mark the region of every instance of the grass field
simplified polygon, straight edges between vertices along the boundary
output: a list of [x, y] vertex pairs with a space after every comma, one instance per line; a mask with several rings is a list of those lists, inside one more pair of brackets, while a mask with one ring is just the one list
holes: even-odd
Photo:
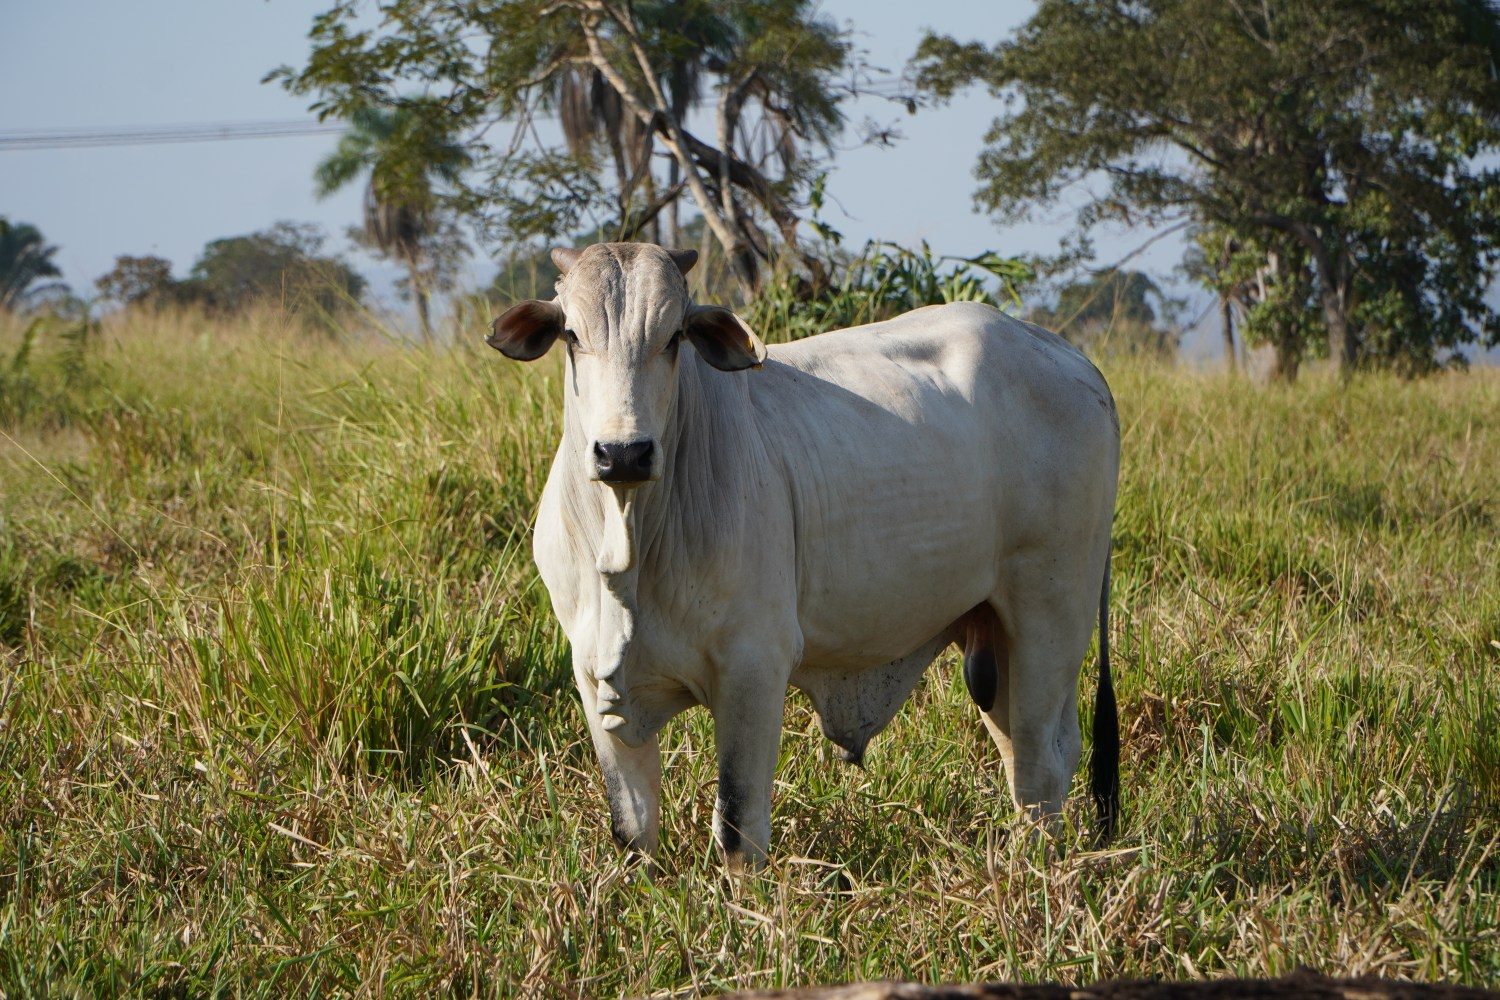
[[19, 320], [0, 328], [0, 994], [288, 994], [616, 996], [871, 978], [1064, 980], [1274, 974], [1305, 964], [1330, 972], [1500, 984], [1500, 380], [1492, 370], [1412, 382], [1365, 376], [1346, 389], [1312, 376], [1291, 390], [1169, 369], [1106, 365], [1123, 416], [1124, 468], [1115, 539], [1114, 650], [1125, 744], [1125, 831], [1109, 851], [1094, 852], [1082, 822], [1053, 845], [1016, 834], [998, 758], [946, 656], [858, 770], [839, 763], [802, 698], [793, 695], [778, 781], [772, 866], [759, 879], [727, 882], [711, 847], [712, 735], [701, 711], [668, 727], [662, 867], [649, 882], [627, 869], [609, 838], [604, 797], [566, 665], [567, 651], [530, 562], [527, 524], [558, 433], [558, 366], [509, 364], [474, 339], [450, 352], [315, 340], [268, 314], [224, 325], [189, 316], [130, 317], [87, 339], [46, 330], [25, 353]]

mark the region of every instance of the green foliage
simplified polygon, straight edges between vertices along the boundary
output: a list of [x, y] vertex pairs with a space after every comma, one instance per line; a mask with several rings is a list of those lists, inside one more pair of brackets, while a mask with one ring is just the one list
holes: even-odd
[[[751, 279], [758, 262], [770, 261], [776, 239], [795, 250], [797, 194], [811, 178], [811, 164], [842, 127], [840, 76], [851, 58], [846, 37], [807, 0], [641, 0], [631, 4], [516, 0], [487, 4], [432, 4], [424, 0], [398, 0], [380, 6], [378, 19], [368, 19], [359, 3], [341, 2], [313, 20], [311, 56], [301, 68], [283, 67], [270, 74], [295, 94], [312, 96], [319, 115], [418, 122], [421, 129], [390, 128], [380, 143], [381, 157], [413, 165], [409, 179], [434, 160], [422, 150], [461, 148], [450, 187], [436, 195], [437, 203], [475, 221], [485, 237], [511, 244], [563, 238], [582, 229], [627, 229], [662, 238], [661, 217], [675, 218], [677, 200], [691, 196], [729, 258]], [[708, 91], [716, 94], [715, 137], [699, 137], [688, 130], [688, 116]], [[562, 120], [562, 141], [550, 141], [526, 124], [532, 115], [553, 112]], [[357, 172], [341, 154], [321, 179], [336, 186]], [[498, 120], [516, 120], [521, 128], [492, 128]]]
[[936, 255], [924, 240], [919, 251], [884, 241], [869, 241], [857, 255], [839, 266], [839, 275], [831, 286], [818, 290], [794, 274], [780, 272], [745, 309], [750, 325], [774, 341], [796, 339], [836, 329], [880, 321], [920, 307], [963, 301], [985, 302], [998, 308], [1018, 306], [1020, 289], [1035, 277], [1027, 263], [989, 251], [970, 257]]
[[155, 256], [118, 256], [113, 269], [95, 281], [101, 296], [125, 306], [145, 306], [158, 309], [176, 306], [198, 307], [213, 315], [237, 314], [267, 304], [325, 325], [359, 305], [366, 281], [341, 258], [323, 254], [324, 237], [315, 225], [280, 222], [261, 232], [216, 240], [207, 244], [187, 279], [173, 278], [171, 261]]
[[793, 340], [831, 330], [877, 322], [920, 307], [963, 301], [978, 301], [1000, 308], [1019, 307], [1021, 290], [1036, 278], [1030, 263], [986, 250], [969, 258], [936, 254], [924, 239], [919, 250], [886, 241], [870, 240], [851, 258], [843, 248], [843, 235], [824, 220], [827, 174], [815, 178], [809, 193], [810, 224], [822, 241], [821, 253], [833, 270], [833, 278], [821, 285], [809, 282], [784, 265], [745, 309], [750, 325], [775, 340]]
[[125, 305], [143, 304], [161, 306], [184, 301], [184, 286], [173, 277], [171, 261], [152, 255], [140, 256], [118, 255], [113, 268], [96, 280], [96, 287], [104, 298]]
[[1322, 354], [1327, 328], [1319, 313], [1306, 249], [1293, 240], [1276, 235], [1258, 240], [1245, 240], [1222, 228], [1201, 227], [1194, 231], [1194, 239], [1184, 259], [1183, 270], [1229, 303], [1239, 316], [1239, 335], [1247, 345], [1270, 345], [1274, 352], [1273, 374], [1281, 380], [1294, 381], [1305, 356]]
[[[438, 204], [439, 184], [456, 184], [469, 164], [468, 154], [441, 126], [441, 109], [417, 102], [396, 109], [360, 108], [351, 115], [349, 131], [343, 134], [333, 152], [318, 164], [314, 175], [319, 196], [328, 196], [365, 175], [372, 198], [377, 203], [397, 205], [420, 216], [433, 212]], [[401, 251], [398, 242], [391, 243], [392, 252]]]
[[[977, 166], [980, 205], [1011, 220], [1075, 187], [1089, 191], [1078, 218], [1083, 233], [1099, 222], [1149, 223], [1184, 217], [1233, 235], [1245, 252], [1258, 247], [1307, 277], [1284, 277], [1280, 289], [1316, 300], [1333, 353], [1345, 370], [1358, 363], [1428, 371], [1455, 345], [1500, 342], [1500, 317], [1483, 296], [1500, 254], [1500, 175], [1489, 156], [1500, 149], [1500, 13], [1483, 0], [1340, 0], [1326, 4], [1279, 0], [1256, 6], [1207, 0], [1045, 0], [1015, 38], [992, 48], [929, 35], [916, 54], [922, 82], [939, 97], [978, 81], [1008, 101]], [[1297, 321], [1297, 309], [1270, 308], [1257, 322], [1288, 322], [1267, 338], [1303, 353], [1319, 325]]]
[[90, 396], [97, 390], [99, 377], [98, 345], [99, 331], [96, 323], [88, 319], [72, 320], [52, 315], [31, 318], [21, 330], [8, 361], [0, 354], [0, 426], [37, 426], [54, 429], [75, 423], [87, 416]]
[[[295, 337], [269, 312], [213, 322], [174, 311], [111, 314], [66, 422], [35, 409], [0, 426], [0, 993], [26, 995], [654, 995], [876, 978], [973, 981], [1276, 975], [1297, 967], [1481, 986], [1500, 980], [1500, 514], [1494, 488], [1500, 379], [1484, 370], [1407, 383], [1376, 373], [1345, 388], [1314, 375], [1298, 391], [1106, 359], [1125, 434], [1114, 565], [1113, 650], [1125, 746], [1126, 827], [1111, 851], [1091, 850], [1082, 783], [1058, 844], [1016, 828], [998, 753], [976, 717], [951, 654], [939, 662], [858, 770], [836, 760], [803, 698], [791, 697], [776, 792], [774, 862], [761, 877], [726, 881], [709, 844], [715, 750], [707, 717], [693, 712], [667, 728], [663, 856], [652, 880], [626, 866], [610, 838], [604, 796], [560, 635], [529, 556], [529, 522], [559, 434], [560, 364], [507, 365], [475, 342], [447, 352]], [[40, 379], [57, 376], [60, 346], [38, 330], [23, 364]], [[0, 319], [0, 361], [11, 367], [27, 327]]]
[[194, 265], [182, 293], [187, 300], [203, 302], [217, 312], [230, 312], [244, 309], [256, 303], [270, 302], [317, 316], [333, 317], [358, 304], [367, 282], [340, 258], [323, 255], [324, 238], [315, 225], [279, 222], [264, 231], [209, 242]]
[[1084, 280], [1067, 283], [1059, 289], [1056, 304], [1050, 315], [1062, 324], [1096, 325], [1113, 320], [1120, 320], [1150, 325], [1158, 321], [1157, 307], [1152, 304], [1153, 298], [1159, 306], [1164, 299], [1160, 289], [1147, 275], [1138, 271], [1105, 269]]
[[1157, 357], [1171, 356], [1177, 345], [1177, 333], [1160, 322], [1158, 313], [1170, 313], [1179, 303], [1167, 299], [1155, 282], [1141, 271], [1104, 269], [1085, 279], [1065, 283], [1058, 289], [1054, 306], [1031, 309], [1027, 319], [1097, 353], [1134, 353]]
[[53, 259], [58, 247], [47, 245], [40, 231], [31, 224], [11, 221], [0, 215], [0, 309], [19, 310], [43, 293], [67, 288], [59, 282], [38, 287], [38, 282], [61, 274]]

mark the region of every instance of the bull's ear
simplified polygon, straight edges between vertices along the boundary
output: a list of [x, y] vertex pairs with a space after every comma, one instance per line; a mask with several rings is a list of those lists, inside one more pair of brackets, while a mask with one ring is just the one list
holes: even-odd
[[512, 359], [524, 361], [532, 361], [544, 355], [565, 328], [565, 318], [562, 308], [554, 302], [528, 300], [514, 305], [492, 323], [492, 333], [485, 339], [488, 344]]
[[693, 305], [689, 309], [684, 324], [684, 333], [707, 363], [720, 370], [733, 371], [760, 367], [767, 354], [765, 345], [743, 321], [731, 311], [722, 307]]

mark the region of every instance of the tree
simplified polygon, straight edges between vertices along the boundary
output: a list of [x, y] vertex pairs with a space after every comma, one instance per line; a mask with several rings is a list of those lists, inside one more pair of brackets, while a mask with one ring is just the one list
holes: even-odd
[[1199, 226], [1193, 233], [1193, 241], [1184, 257], [1181, 269], [1183, 273], [1215, 292], [1218, 300], [1224, 349], [1228, 367], [1232, 372], [1238, 370], [1238, 364], [1234, 328], [1234, 310], [1237, 300], [1243, 304], [1245, 284], [1231, 274], [1229, 265], [1242, 248], [1234, 234], [1220, 228]]
[[126, 305], [144, 304], [161, 305], [180, 300], [182, 296], [181, 284], [173, 278], [171, 262], [161, 257], [149, 255], [143, 256], [120, 255], [116, 257], [114, 268], [96, 280], [96, 287], [104, 298]]
[[65, 290], [66, 286], [59, 282], [38, 285], [43, 279], [61, 276], [61, 272], [52, 259], [58, 247], [48, 245], [38, 229], [31, 224], [18, 222], [14, 223], [0, 216], [0, 309], [13, 310], [21, 309], [39, 295]]
[[1176, 333], [1158, 321], [1176, 309], [1180, 303], [1168, 299], [1150, 277], [1140, 271], [1105, 268], [1084, 279], [1066, 283], [1059, 288], [1053, 308], [1039, 308], [1032, 311], [1030, 319], [1077, 343], [1109, 344], [1117, 349], [1161, 355], [1170, 353], [1176, 346]]
[[1467, 342], [1500, 340], [1500, 318], [1482, 297], [1500, 250], [1500, 173], [1484, 158], [1500, 149], [1500, 15], [1486, 0], [1260, 0], [1046, 0], [1014, 39], [991, 47], [930, 35], [915, 57], [922, 85], [941, 98], [978, 81], [1008, 101], [977, 164], [979, 204], [1009, 220], [1075, 186], [1089, 189], [1079, 220], [1082, 233], [1103, 221], [1156, 223], [1185, 216], [1277, 257], [1282, 289], [1310, 289], [1332, 354], [1346, 375], [1361, 360], [1421, 369], [1435, 363], [1440, 350]]
[[[837, 76], [849, 66], [849, 46], [839, 30], [817, 14], [814, 0], [508, 0], [489, 4], [435, 4], [427, 0], [393, 0], [380, 6], [380, 26], [365, 27], [359, 0], [345, 0], [314, 20], [313, 51], [302, 69], [281, 68], [270, 75], [296, 94], [314, 95], [319, 115], [348, 117], [371, 108], [420, 108], [434, 129], [462, 140], [472, 159], [460, 185], [440, 200], [483, 220], [483, 234], [515, 242], [560, 236], [595, 226], [626, 238], [638, 234], [681, 197], [690, 197], [748, 291], [780, 247], [791, 251], [816, 280], [826, 279], [821, 260], [798, 244], [798, 197], [810, 181], [815, 148], [826, 149], [843, 125]], [[710, 83], [716, 92], [713, 138], [701, 137], [688, 128], [688, 115]], [[547, 142], [533, 124], [536, 116], [556, 111], [563, 122], [564, 142]], [[660, 146], [668, 163], [665, 175], [657, 178], [654, 151]], [[492, 136], [499, 121], [516, 123], [504, 136]]]
[[1259, 240], [1242, 238], [1223, 228], [1199, 227], [1182, 263], [1184, 272], [1214, 292], [1218, 298], [1226, 353], [1233, 368], [1235, 364], [1234, 325], [1238, 315], [1242, 341], [1248, 345], [1268, 345], [1273, 351], [1272, 377], [1285, 382], [1294, 382], [1310, 345], [1322, 342], [1326, 337], [1305, 249], [1299, 243], [1282, 234], [1272, 234]]
[[183, 286], [183, 293], [217, 311], [238, 310], [259, 302], [272, 302], [329, 316], [336, 315], [358, 303], [366, 281], [340, 258], [323, 255], [324, 238], [315, 226], [281, 222], [262, 232], [216, 240], [207, 244]]
[[[501, 257], [495, 276], [483, 293], [492, 302], [504, 307], [526, 299], [547, 298], [552, 295], [559, 273], [546, 248], [523, 246]], [[735, 290], [735, 281], [722, 260], [711, 259], [697, 264], [693, 273], [697, 286], [708, 298], [723, 301], [731, 297]], [[701, 242], [707, 230], [701, 216], [694, 216], [678, 226], [678, 235], [673, 242], [688, 246]], [[596, 229], [576, 235], [577, 245], [587, 245], [611, 239], [611, 234]]]
[[1150, 303], [1153, 298], [1160, 304], [1163, 300], [1162, 293], [1154, 281], [1142, 272], [1130, 270], [1105, 269], [1084, 280], [1067, 283], [1059, 289], [1056, 307], [1051, 312], [1058, 325], [1094, 325], [1120, 321], [1155, 324], [1158, 310]]
[[316, 167], [315, 178], [318, 196], [327, 197], [366, 174], [362, 239], [381, 254], [398, 261], [406, 268], [408, 286], [415, 302], [424, 339], [432, 340], [429, 304], [431, 290], [451, 283], [454, 259], [463, 252], [464, 244], [455, 227], [444, 219], [439, 204], [439, 185], [456, 185], [469, 161], [467, 152], [444, 131], [442, 112], [415, 105], [394, 109], [360, 108], [351, 115], [351, 129], [341, 137], [334, 151]]

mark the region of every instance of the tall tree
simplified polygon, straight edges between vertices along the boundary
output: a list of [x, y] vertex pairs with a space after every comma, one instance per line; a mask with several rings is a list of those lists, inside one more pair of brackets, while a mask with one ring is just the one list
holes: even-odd
[[916, 53], [920, 81], [940, 98], [978, 81], [1008, 101], [980, 157], [978, 202], [1005, 219], [1017, 218], [1075, 185], [1088, 191], [1078, 222], [1084, 231], [1103, 221], [1152, 223], [1185, 216], [1232, 234], [1248, 247], [1297, 249], [1280, 257], [1282, 266], [1304, 265], [1331, 353], [1346, 373], [1362, 359], [1420, 369], [1434, 363], [1441, 349], [1478, 339], [1491, 344], [1500, 339], [1500, 316], [1483, 300], [1490, 273], [1500, 254], [1500, 173], [1486, 156], [1500, 150], [1500, 13], [1486, 0], [1044, 0], [1015, 38], [992, 47], [929, 35]]
[[1083, 279], [1065, 283], [1058, 288], [1055, 306], [1032, 309], [1028, 318], [1057, 332], [1075, 343], [1085, 343], [1112, 350], [1145, 352], [1155, 355], [1169, 355], [1176, 347], [1178, 335], [1167, 320], [1181, 303], [1168, 298], [1151, 278], [1142, 272], [1128, 269], [1105, 268]]
[[[302, 69], [282, 68], [271, 75], [295, 93], [313, 95], [320, 115], [348, 117], [372, 107], [396, 109], [420, 105], [424, 119], [448, 136], [461, 137], [472, 158], [461, 185], [442, 200], [485, 220], [484, 233], [516, 240], [563, 235], [596, 226], [628, 235], [639, 232], [683, 197], [690, 197], [747, 290], [754, 287], [761, 267], [782, 248], [792, 251], [816, 280], [823, 277], [821, 261], [798, 243], [799, 199], [811, 181], [813, 161], [842, 128], [840, 74], [849, 67], [849, 44], [812, 0], [505, 0], [488, 4], [455, 4], [424, 0], [390, 0], [379, 5], [379, 26], [366, 27], [362, 0], [343, 0], [313, 22], [311, 57]], [[710, 88], [715, 93], [712, 137], [689, 129], [688, 114]], [[548, 141], [533, 119], [556, 111], [562, 119], [565, 142]], [[667, 160], [665, 175], [658, 178], [656, 159]]]
[[58, 248], [47, 244], [39, 230], [31, 224], [19, 222], [13, 223], [4, 217], [0, 217], [0, 309], [13, 310], [22, 308], [35, 296], [42, 292], [58, 290], [66, 286], [56, 282], [45, 285], [37, 285], [45, 279], [60, 276], [61, 272], [52, 259]]
[[1247, 346], [1268, 345], [1273, 353], [1272, 377], [1282, 381], [1294, 382], [1310, 346], [1321, 342], [1326, 336], [1306, 250], [1299, 242], [1279, 232], [1257, 239], [1237, 236], [1224, 228], [1199, 227], [1184, 259], [1182, 270], [1218, 296], [1226, 353], [1234, 365], [1234, 318], [1239, 317], [1240, 338]]
[[360, 108], [351, 115], [350, 129], [341, 137], [333, 152], [316, 166], [315, 177], [319, 197], [328, 196], [365, 176], [363, 239], [379, 253], [398, 261], [406, 269], [424, 340], [431, 341], [430, 294], [445, 275], [442, 265], [455, 237], [440, 208], [440, 185], [456, 185], [469, 161], [468, 152], [445, 131], [440, 111], [410, 104], [396, 109]]
[[127, 306], [141, 304], [160, 306], [173, 301], [181, 301], [180, 283], [173, 279], [171, 262], [164, 258], [152, 255], [137, 256], [119, 255], [110, 271], [96, 279], [96, 288], [104, 298]]
[[177, 294], [184, 300], [198, 301], [216, 310], [236, 310], [258, 302], [271, 302], [324, 317], [335, 315], [359, 302], [366, 281], [341, 259], [323, 254], [324, 237], [315, 225], [278, 222], [264, 231], [209, 242], [192, 268], [188, 281], [177, 283]]

